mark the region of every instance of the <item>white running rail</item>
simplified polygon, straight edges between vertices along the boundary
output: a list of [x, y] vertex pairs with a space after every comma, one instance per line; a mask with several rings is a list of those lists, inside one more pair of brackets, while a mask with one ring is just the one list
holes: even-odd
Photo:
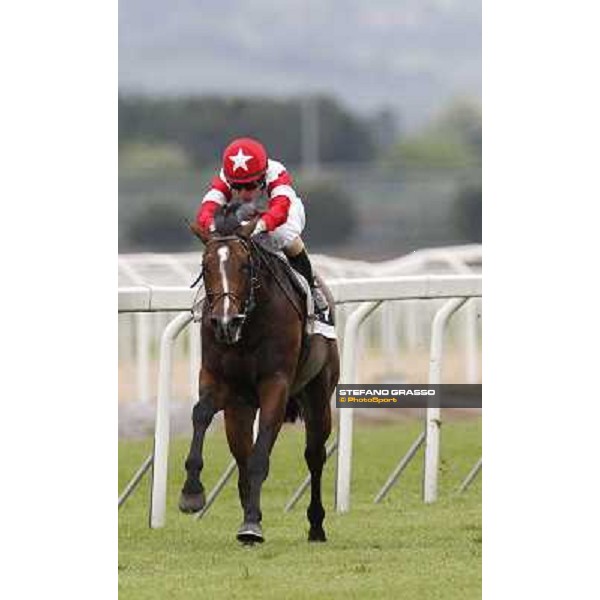
[[[190, 308], [197, 291], [183, 287], [137, 286], [119, 288], [118, 313], [169, 312], [180, 312], [166, 327], [162, 336], [159, 369], [157, 412], [155, 431], [150, 526], [156, 528], [164, 526], [166, 518], [166, 489], [169, 436], [170, 388], [172, 373], [171, 354], [174, 341], [191, 321]], [[368, 278], [332, 279], [327, 282], [337, 304], [359, 302], [368, 304], [356, 311], [357, 318], [349, 320], [344, 338], [344, 353], [342, 359], [342, 372], [347, 383], [352, 383], [355, 376], [352, 357], [355, 353], [359, 325], [376, 306], [387, 300], [450, 299], [463, 299], [481, 297], [482, 275], [465, 274], [461, 275], [429, 275], [395, 276]], [[343, 512], [349, 509], [351, 452], [352, 440], [351, 436], [353, 408], [345, 408], [340, 414], [337, 490], [336, 496], [337, 510]], [[431, 360], [440, 363], [442, 347], [439, 343]], [[448, 319], [438, 320], [442, 329]], [[431, 471], [426, 463], [425, 469], [431, 478]], [[432, 365], [434, 373], [438, 367]], [[437, 465], [437, 457], [432, 463]]]

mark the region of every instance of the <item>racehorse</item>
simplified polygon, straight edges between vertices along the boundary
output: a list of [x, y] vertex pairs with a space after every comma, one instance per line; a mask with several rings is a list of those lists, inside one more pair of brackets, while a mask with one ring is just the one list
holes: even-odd
[[[237, 202], [221, 207], [215, 216], [216, 231], [209, 235], [193, 224], [189, 227], [205, 244], [202, 266], [206, 295], [201, 317], [202, 362], [199, 378], [199, 399], [192, 412], [193, 432], [189, 454], [185, 462], [187, 477], [181, 491], [179, 509], [186, 513], [200, 512], [205, 504], [205, 493], [200, 477], [203, 466], [203, 443], [206, 430], [217, 411], [224, 410], [226, 436], [230, 450], [237, 463], [239, 496], [244, 518], [236, 537], [244, 545], [264, 541], [260, 505], [261, 487], [268, 475], [270, 454], [284, 420], [294, 420], [298, 413], [304, 420], [306, 432], [305, 458], [311, 475], [311, 497], [306, 516], [310, 524], [308, 541], [327, 541], [323, 525], [325, 513], [321, 497], [321, 476], [326, 457], [325, 445], [331, 430], [330, 398], [339, 378], [339, 355], [336, 341], [317, 334], [307, 337], [304, 332], [307, 317], [305, 303], [286, 275], [281, 259], [264, 250], [251, 235], [258, 217], [241, 223], [236, 215]], [[257, 438], [253, 444], [253, 422], [260, 407]], [[333, 314], [334, 306], [329, 290], [320, 282]]]

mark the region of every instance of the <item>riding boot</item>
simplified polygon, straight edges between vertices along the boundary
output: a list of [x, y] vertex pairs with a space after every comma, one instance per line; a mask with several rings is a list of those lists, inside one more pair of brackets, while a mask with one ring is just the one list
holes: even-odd
[[304, 276], [309, 284], [311, 291], [315, 307], [315, 312], [318, 314], [323, 313], [329, 308], [327, 300], [321, 290], [315, 286], [315, 282], [311, 263], [305, 248], [300, 253], [292, 257], [288, 257], [290, 263], [294, 269]]

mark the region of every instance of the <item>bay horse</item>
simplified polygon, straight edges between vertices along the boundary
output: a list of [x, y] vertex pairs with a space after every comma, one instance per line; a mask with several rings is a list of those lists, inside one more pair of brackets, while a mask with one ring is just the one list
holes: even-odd
[[[193, 224], [189, 227], [205, 244], [202, 266], [206, 295], [201, 318], [202, 362], [199, 378], [199, 399], [192, 412], [193, 432], [189, 454], [185, 462], [187, 476], [180, 495], [179, 508], [184, 513], [200, 512], [205, 504], [205, 492], [200, 477], [203, 466], [203, 443], [206, 430], [217, 412], [223, 409], [227, 441], [238, 468], [238, 491], [244, 517], [236, 538], [245, 545], [264, 541], [260, 503], [262, 485], [268, 475], [271, 452], [284, 420], [294, 420], [299, 413], [305, 422], [306, 438], [304, 455], [311, 475], [311, 497], [307, 512], [309, 524], [308, 541], [327, 541], [323, 525], [325, 513], [321, 497], [321, 476], [326, 457], [325, 445], [331, 431], [330, 399], [339, 378], [339, 355], [336, 341], [317, 334], [307, 338], [304, 331], [307, 315], [304, 301], [277, 268], [279, 259], [266, 251], [251, 236], [257, 217], [240, 224], [236, 211], [240, 204], [228, 203], [215, 214], [216, 231], [209, 235]], [[258, 407], [260, 411], [257, 437], [253, 444], [253, 424]], [[320, 280], [333, 316], [334, 306], [331, 294]]]

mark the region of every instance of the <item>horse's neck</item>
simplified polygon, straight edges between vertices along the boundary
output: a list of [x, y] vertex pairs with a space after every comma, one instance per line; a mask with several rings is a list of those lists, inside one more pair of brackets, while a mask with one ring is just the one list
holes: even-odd
[[264, 308], [272, 314], [278, 311], [294, 310], [303, 321], [303, 304], [292, 284], [288, 279], [289, 275], [285, 271], [283, 265], [279, 264], [280, 259], [265, 253], [260, 259], [260, 267], [259, 286], [262, 292], [261, 297], [262, 302], [256, 302], [259, 306], [263, 304]]
[[277, 297], [283, 293], [273, 275], [274, 265], [267, 265], [266, 261], [268, 258], [264, 257], [260, 257], [257, 272], [258, 293], [257, 296], [257, 308], [266, 307], [273, 303]]

